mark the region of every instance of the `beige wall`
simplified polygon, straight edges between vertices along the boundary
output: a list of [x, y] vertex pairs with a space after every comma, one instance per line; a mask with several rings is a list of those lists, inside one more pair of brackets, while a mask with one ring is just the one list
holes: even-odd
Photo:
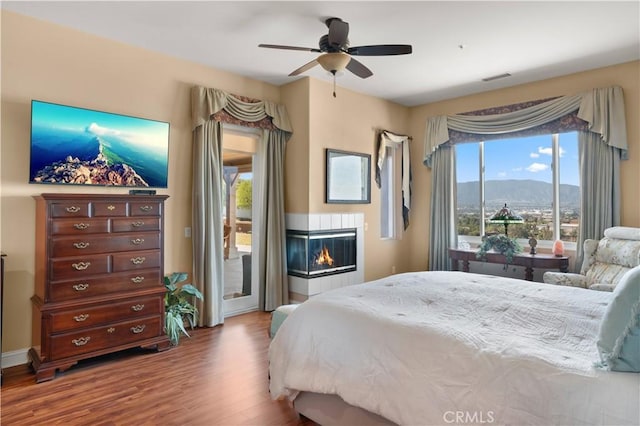
[[75, 31], [2, 10], [1, 25], [2, 83], [1, 136], [1, 250], [7, 254], [3, 320], [3, 352], [27, 348], [31, 345], [30, 297], [33, 293], [35, 228], [35, 204], [32, 196], [43, 192], [104, 193], [128, 193], [125, 189], [66, 187], [28, 184], [29, 156], [30, 100], [35, 99], [170, 122], [169, 189], [157, 191], [170, 196], [166, 204], [165, 272], [191, 270], [191, 240], [184, 237], [184, 228], [191, 225], [191, 143], [189, 90], [192, 85], [202, 85], [256, 98], [280, 102], [280, 89], [271, 85]]

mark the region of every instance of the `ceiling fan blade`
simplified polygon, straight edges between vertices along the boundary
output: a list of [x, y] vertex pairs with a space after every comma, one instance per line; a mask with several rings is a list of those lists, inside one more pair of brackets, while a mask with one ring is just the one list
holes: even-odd
[[360, 62], [353, 58], [352, 57], [350, 61], [347, 65], [346, 68], [354, 74], [359, 77], [364, 79], [369, 77], [373, 75], [372, 71]]
[[300, 74], [310, 69], [319, 64], [317, 60], [315, 59], [307, 63], [290, 73], [289, 76], [295, 76]]
[[319, 49], [315, 48], [300, 47], [292, 46], [279, 45], [267, 44], [259, 44], [258, 47], [267, 48], [277, 49], [294, 50], [302, 51], [317, 52], [321, 52]]
[[395, 55], [412, 54], [412, 45], [402, 45], [390, 44], [388, 45], [379, 45], [361, 46], [349, 47], [346, 52], [351, 55], [368, 56], [378, 56]]
[[329, 28], [328, 37], [328, 41], [330, 45], [335, 47], [340, 48], [348, 44], [349, 23], [343, 21], [339, 18], [329, 18], [326, 22]]

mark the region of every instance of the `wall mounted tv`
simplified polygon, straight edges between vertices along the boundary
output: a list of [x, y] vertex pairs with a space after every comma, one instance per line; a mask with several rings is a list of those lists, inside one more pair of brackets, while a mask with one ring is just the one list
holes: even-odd
[[31, 109], [31, 136], [30, 183], [117, 186], [155, 188], [167, 188], [168, 172], [169, 123], [57, 104], [32, 100]]

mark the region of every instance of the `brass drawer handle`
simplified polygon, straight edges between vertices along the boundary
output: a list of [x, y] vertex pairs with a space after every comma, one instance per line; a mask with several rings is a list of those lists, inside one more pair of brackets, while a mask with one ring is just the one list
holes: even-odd
[[73, 246], [78, 249], [84, 249], [88, 247], [89, 247], [90, 243], [86, 242], [76, 242], [78, 243], [73, 243]]
[[136, 312], [139, 312], [143, 310], [145, 305], [143, 304], [138, 304], [131, 306], [131, 309]]
[[130, 328], [131, 332], [135, 334], [139, 334], [143, 332], [146, 326], [147, 325], [142, 324], [142, 325], [135, 326]]
[[89, 314], [79, 314], [81, 315], [74, 316], [73, 319], [77, 322], [82, 322], [89, 318]]
[[140, 210], [145, 211], [143, 212], [148, 212], [152, 210], [153, 210], [153, 206], [149, 205], [142, 205], [144, 206], [140, 206]]
[[115, 210], [116, 207], [112, 205], [110, 205], [106, 208], [111, 211]]
[[79, 230], [84, 230], [88, 228], [89, 228], [90, 224], [84, 223], [77, 223], [73, 225], [74, 227], [75, 228]]
[[142, 264], [147, 259], [144, 257], [134, 257], [136, 258], [131, 258], [130, 260], [133, 264], [138, 265]]
[[115, 328], [113, 327], [109, 327], [111, 328], [107, 329], [107, 333], [111, 334], [115, 332]]
[[82, 284], [76, 284], [72, 286], [75, 291], [84, 291], [89, 288], [89, 284], [85, 283], [80, 283]]
[[137, 284], [143, 282], [145, 278], [142, 276], [138, 276], [131, 278], [131, 280], [132, 282]]
[[87, 344], [90, 340], [91, 339], [90, 336], [86, 336], [88, 337], [81, 337], [77, 339], [73, 339], [72, 342], [75, 346], [82, 346]]
[[80, 208], [76, 206], [70, 206], [65, 209], [65, 210], [70, 213], [75, 213], [81, 210], [80, 209]]
[[135, 227], [140, 227], [144, 225], [144, 222], [142, 221], [135, 221], [137, 222], [132, 222], [132, 226]]
[[131, 243], [135, 245], [139, 245], [143, 243], [144, 243], [145, 240], [141, 238], [131, 239]]
[[92, 264], [89, 262], [81, 262], [72, 264], [73, 269], [80, 271], [85, 270]]

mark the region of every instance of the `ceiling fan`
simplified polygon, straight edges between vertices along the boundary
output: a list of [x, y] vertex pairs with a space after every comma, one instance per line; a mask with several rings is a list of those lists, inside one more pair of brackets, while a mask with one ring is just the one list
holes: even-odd
[[268, 48], [305, 51], [321, 53], [317, 58], [307, 63], [290, 73], [289, 76], [298, 75], [312, 68], [318, 64], [335, 76], [336, 72], [346, 69], [361, 78], [367, 78], [373, 75], [372, 71], [352, 56], [379, 56], [412, 54], [412, 45], [391, 44], [350, 47], [348, 38], [349, 24], [338, 17], [332, 17], [325, 20], [329, 32], [319, 39], [319, 48], [312, 48], [267, 44], [259, 44], [259, 47]]

